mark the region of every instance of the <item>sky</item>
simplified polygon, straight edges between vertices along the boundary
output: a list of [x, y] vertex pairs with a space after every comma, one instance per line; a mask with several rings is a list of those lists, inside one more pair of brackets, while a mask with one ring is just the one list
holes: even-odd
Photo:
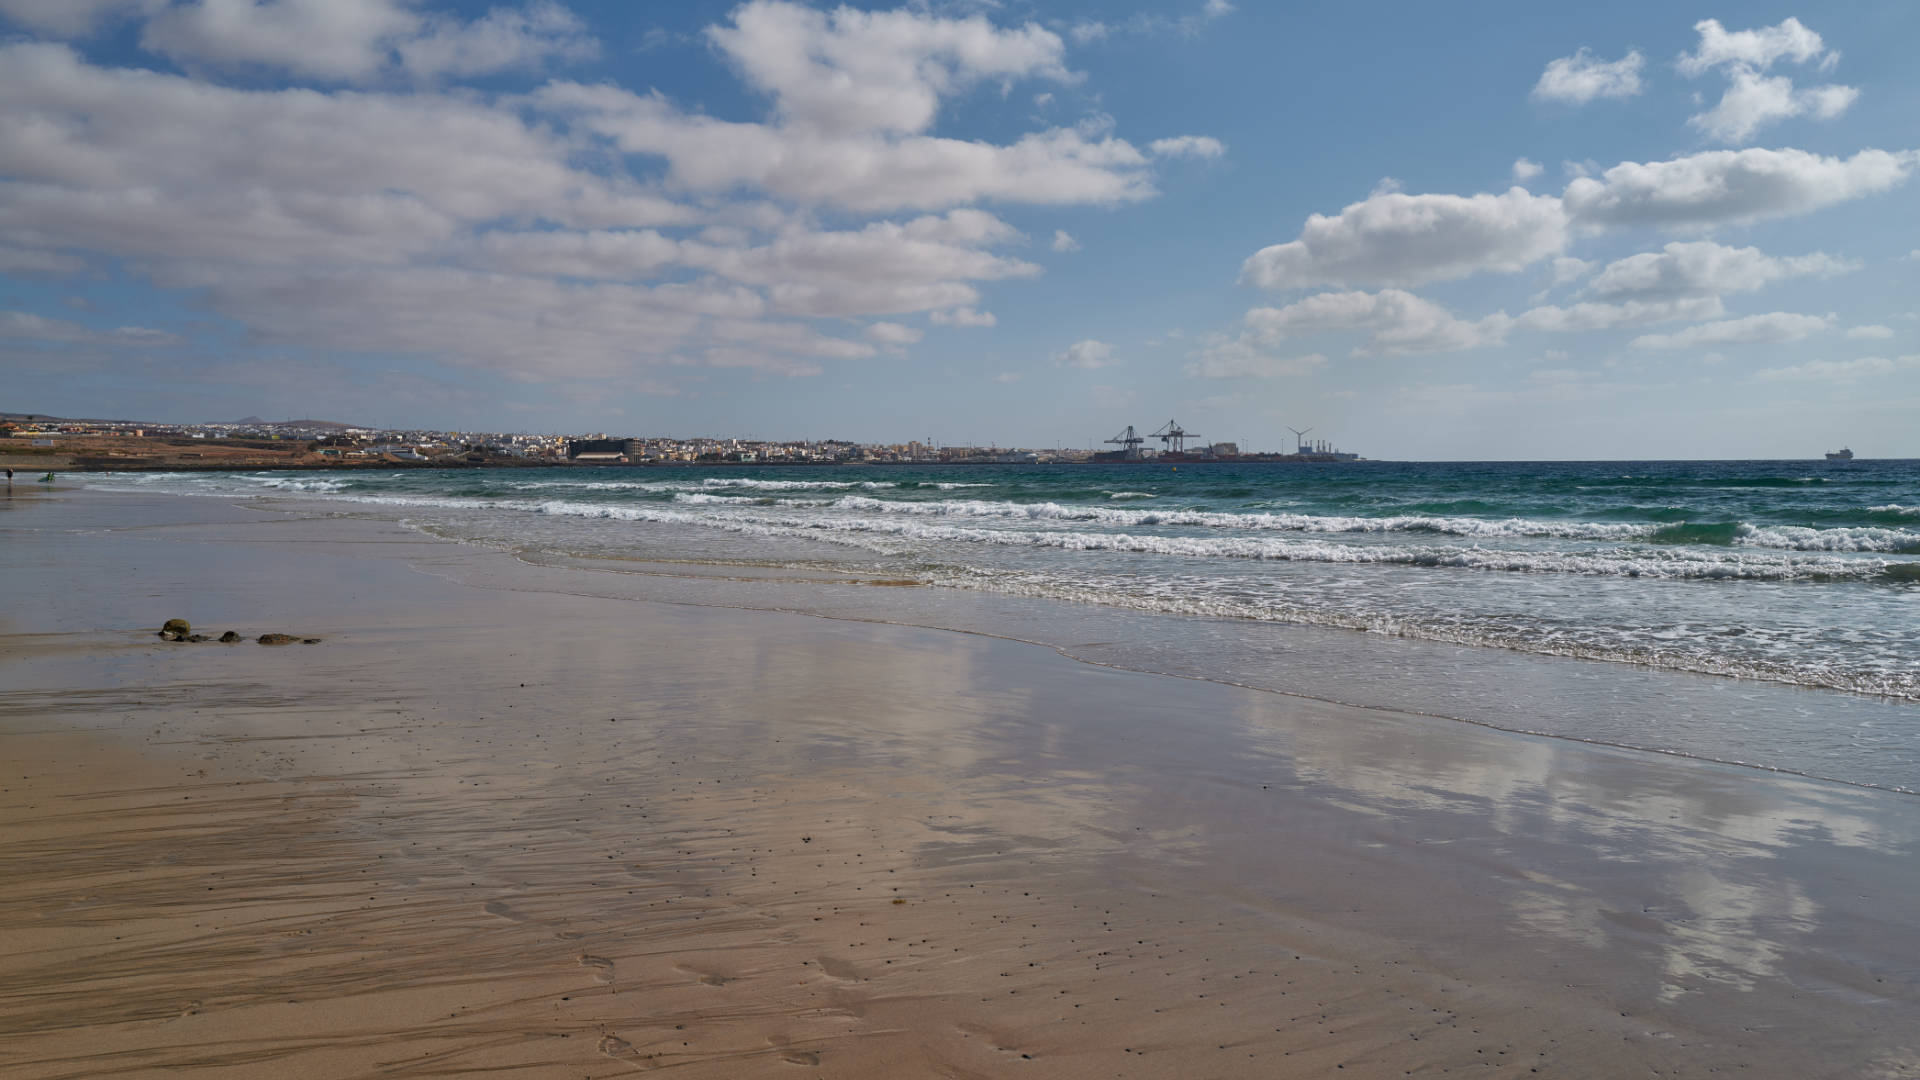
[[0, 410], [180, 422], [313, 417], [391, 427], [1080, 447], [1175, 419], [1207, 440], [1284, 449], [1295, 427], [1375, 459], [1795, 458], [1850, 445], [1862, 457], [1920, 457], [1920, 3], [1782, 4], [1357, 4], [921, 2], [900, 7], [602, 0], [0, 0]]

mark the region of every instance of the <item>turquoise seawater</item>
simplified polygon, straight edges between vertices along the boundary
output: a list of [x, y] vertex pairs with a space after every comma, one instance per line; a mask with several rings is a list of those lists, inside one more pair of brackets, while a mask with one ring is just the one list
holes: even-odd
[[[1553, 656], [1827, 691], [1829, 700], [1866, 694], [1893, 718], [1847, 722], [1897, 730], [1833, 752], [1864, 759], [1854, 767], [1770, 759], [1757, 763], [1896, 786], [1920, 785], [1920, 774], [1864, 777], [1865, 758], [1903, 748], [1920, 707], [1920, 461], [1434, 463], [628, 468], [132, 474], [92, 477], [102, 487], [317, 502], [336, 511], [388, 515], [452, 539], [504, 548], [534, 559], [650, 560], [875, 574], [951, 590], [1060, 602], [1117, 616], [1143, 641], [1154, 638], [1152, 618], [1200, 645], [1155, 644], [1156, 663], [1208, 674], [1208, 650], [1231, 657], [1237, 681], [1259, 682], [1260, 642], [1278, 626]], [[1727, 760], [1754, 760], [1719, 747], [1679, 747]]]

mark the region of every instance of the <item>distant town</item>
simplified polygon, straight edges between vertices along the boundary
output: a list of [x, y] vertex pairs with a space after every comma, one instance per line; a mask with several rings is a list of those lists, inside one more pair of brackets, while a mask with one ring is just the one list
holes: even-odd
[[543, 434], [375, 428], [314, 419], [271, 421], [251, 417], [229, 423], [159, 424], [139, 421], [76, 419], [0, 411], [0, 459], [10, 468], [80, 469], [307, 468], [384, 466], [647, 465], [1009, 464], [1237, 461], [1354, 461], [1358, 456], [1296, 432], [1296, 449], [1281, 453], [1245, 452], [1233, 441], [1188, 445], [1194, 438], [1173, 422], [1151, 435], [1136, 435], [1132, 426], [1102, 443], [1115, 449], [1034, 448], [942, 445], [917, 441], [890, 444], [858, 443], [840, 439], [784, 440], [708, 437], [616, 436], [605, 433]]

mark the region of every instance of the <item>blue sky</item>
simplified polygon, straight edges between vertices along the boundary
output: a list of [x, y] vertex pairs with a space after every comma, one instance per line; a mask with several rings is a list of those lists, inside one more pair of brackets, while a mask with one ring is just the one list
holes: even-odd
[[183, 421], [294, 416], [454, 428], [1079, 446], [1172, 417], [1209, 438], [1277, 448], [1300, 426], [1371, 456], [1402, 458], [1805, 457], [1846, 444], [1867, 457], [1920, 457], [1920, 67], [1920, 5], [1735, 5], [1675, 15], [1670, 5], [1360, 5], [927, 3], [894, 8], [796, 4], [458, 3], [399, 0], [0, 0], [0, 409]]

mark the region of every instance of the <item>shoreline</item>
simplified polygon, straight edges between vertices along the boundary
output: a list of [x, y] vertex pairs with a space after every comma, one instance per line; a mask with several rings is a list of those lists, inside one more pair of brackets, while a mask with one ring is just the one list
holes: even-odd
[[[702, 561], [673, 554], [629, 556], [503, 546], [499, 539], [484, 539], [479, 548], [509, 552], [529, 573], [592, 571], [598, 585], [555, 587], [613, 598], [814, 614], [827, 618], [976, 633], [1050, 648], [1079, 661], [1149, 674], [1186, 678], [1362, 708], [1430, 716], [1522, 735], [1544, 737], [1906, 794], [1920, 794], [1912, 743], [1901, 738], [1913, 721], [1914, 697], [1805, 678], [1805, 673], [1654, 662], [1629, 651], [1551, 647], [1396, 629], [1383, 632], [1339, 618], [1264, 619], [1255, 615], [1134, 606], [1094, 594], [1001, 591], [964, 581], [912, 578], [912, 569], [875, 571]], [[395, 521], [412, 532], [461, 544], [470, 542], [432, 522], [417, 520], [403, 500], [397, 512], [380, 501], [333, 500], [306, 492], [262, 492], [244, 497], [231, 492], [176, 492], [230, 501], [264, 513], [366, 516]], [[1839, 727], [1877, 734], [1848, 760], [1823, 762], [1793, 755], [1790, 743], [1802, 715], [1817, 709]], [[1749, 754], [1741, 757], [1713, 737], [1686, 738], [1687, 731], [1709, 731], [1729, 710], [1739, 710], [1749, 727]], [[1608, 714], [1657, 708], [1684, 722], [1677, 725], [1613, 725]], [[1472, 685], [1484, 680], [1530, 686], [1527, 697], [1481, 695]], [[878, 600], [864, 585], [927, 585], [899, 602]], [[1164, 638], [1206, 638], [1203, 650], [1166, 649]], [[710, 538], [696, 531], [680, 536], [697, 546]]]
[[[108, 1059], [132, 1072], [250, 1062], [277, 1075], [337, 1075], [376, 1061], [401, 1074], [497, 1064], [520, 1075], [611, 1075], [667, 1064], [693, 1076], [796, 1067], [830, 1075], [981, 1075], [1030, 1066], [1054, 1075], [1273, 1075], [1277, 1068], [1391, 1076], [1453, 1068], [1600, 1076], [1746, 1065], [1752, 1075], [1911, 1075], [1920, 1057], [1906, 1032], [1920, 1017], [1920, 930], [1903, 899], [1919, 886], [1920, 806], [1911, 797], [1109, 668], [1029, 645], [938, 630], [552, 592], [566, 574], [362, 519], [271, 517], [207, 499], [54, 497], [6, 515], [3, 737], [55, 746], [9, 790], [0, 941], [0, 1013], [8, 1063], [28, 1075], [78, 1075]], [[158, 644], [146, 624], [179, 613], [209, 631], [285, 629], [326, 638], [302, 649]], [[105, 928], [159, 910], [132, 946], [104, 941]], [[137, 572], [135, 592], [98, 579], [102, 564]], [[151, 1001], [200, 1001], [162, 1025]], [[88, 1003], [63, 1020], [33, 1002]], [[30, 658], [21, 635], [54, 633]], [[218, 799], [203, 817], [174, 805]]]

